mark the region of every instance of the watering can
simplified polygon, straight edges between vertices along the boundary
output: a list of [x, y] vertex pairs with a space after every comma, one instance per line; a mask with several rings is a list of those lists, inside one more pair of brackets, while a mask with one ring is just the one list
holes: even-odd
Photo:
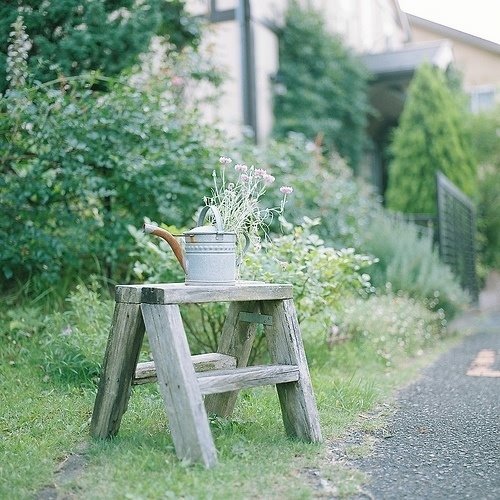
[[[241, 259], [237, 259], [236, 254], [237, 235], [233, 232], [225, 232], [221, 215], [217, 207], [212, 205], [206, 205], [200, 212], [196, 227], [180, 235], [185, 241], [184, 250], [174, 235], [167, 231], [154, 225], [145, 223], [143, 227], [144, 232], [158, 236], [163, 239], [169, 244], [185, 273], [185, 284], [192, 286], [221, 286], [234, 285], [236, 281], [237, 269]], [[212, 212], [215, 221], [215, 225], [206, 226], [202, 225], [208, 212]], [[245, 246], [243, 253], [248, 249], [249, 239], [245, 235]]]

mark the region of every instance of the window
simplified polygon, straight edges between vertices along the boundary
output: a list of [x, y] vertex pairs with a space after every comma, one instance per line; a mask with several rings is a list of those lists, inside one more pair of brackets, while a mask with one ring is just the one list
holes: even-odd
[[478, 87], [473, 89], [469, 92], [470, 100], [470, 108], [473, 113], [477, 113], [484, 110], [490, 109], [494, 106], [495, 102], [495, 91], [493, 87]]

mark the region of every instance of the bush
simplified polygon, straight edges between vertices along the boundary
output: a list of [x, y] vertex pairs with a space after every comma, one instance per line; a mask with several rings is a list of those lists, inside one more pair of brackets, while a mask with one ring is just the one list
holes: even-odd
[[362, 67], [359, 61], [343, 44], [339, 38], [328, 33], [320, 13], [310, 9], [300, 7], [298, 1], [292, 1], [285, 17], [285, 24], [279, 36], [279, 58], [280, 64], [276, 79], [274, 103], [275, 133], [278, 137], [285, 137], [289, 131], [304, 133], [311, 141], [320, 136], [329, 151], [338, 151], [355, 168], [360, 161], [365, 139], [364, 132], [368, 110], [367, 83], [368, 74]]
[[8, 52], [8, 36], [18, 15], [22, 14], [27, 32], [31, 39], [29, 68], [37, 80], [44, 82], [55, 79], [61, 75], [67, 77], [81, 74], [93, 70], [98, 70], [107, 76], [119, 74], [123, 70], [137, 63], [139, 54], [146, 51], [153, 35], [162, 35], [178, 48], [188, 45], [197, 45], [200, 37], [199, 19], [188, 16], [184, 8], [184, 0], [152, 0], [132, 6], [131, 0], [115, 0], [111, 2], [79, 2], [64, 0], [53, 0], [49, 2], [30, 1], [18, 2], [3, 2], [0, 6], [0, 93], [6, 91], [6, 56]]
[[478, 190], [479, 194], [478, 213], [479, 252], [481, 263], [488, 268], [500, 269], [500, 143], [499, 139], [500, 121], [500, 105], [494, 110], [471, 116], [469, 125], [474, 151], [479, 163], [478, 170]]
[[242, 270], [242, 278], [275, 283], [292, 283], [294, 287], [294, 296], [299, 322], [311, 320], [326, 324], [330, 324], [330, 316], [346, 295], [353, 294], [367, 295], [373, 291], [370, 281], [370, 275], [362, 271], [376, 261], [368, 256], [356, 254], [354, 248], [336, 249], [326, 246], [324, 241], [312, 232], [312, 228], [319, 224], [319, 220], [312, 220], [305, 218], [303, 224], [294, 227], [286, 224], [287, 234], [263, 242], [263, 252], [252, 252], [246, 256]]
[[[233, 152], [232, 157], [237, 159], [240, 155], [269, 170], [284, 184], [295, 187], [293, 195], [287, 198], [285, 217], [291, 224], [300, 225], [304, 216], [314, 219], [320, 218], [320, 223], [313, 229], [327, 244], [336, 247], [357, 247], [361, 244], [365, 230], [369, 227], [372, 215], [381, 207], [372, 188], [354, 176], [352, 170], [338, 154], [334, 153], [324, 156], [317, 146], [300, 133], [289, 133], [286, 138], [279, 140], [271, 140], [264, 146], [239, 145], [238, 152]], [[279, 205], [279, 199], [272, 199], [273, 206]], [[279, 233], [280, 227], [275, 224], [274, 230]]]
[[141, 225], [145, 215], [181, 225], [187, 223], [207, 191], [210, 181], [210, 170], [205, 166], [213, 155], [209, 147], [219, 139], [212, 129], [200, 125], [198, 114], [186, 109], [180, 115], [175, 99], [160, 81], [143, 88], [131, 86], [122, 80], [106, 80], [110, 91], [103, 94], [92, 90], [93, 78], [82, 78], [60, 86], [36, 86], [9, 92], [0, 99], [0, 126], [3, 132], [0, 137], [0, 195], [4, 216], [0, 221], [0, 258], [5, 285], [35, 277], [41, 288], [57, 283], [63, 274], [76, 275], [104, 272], [116, 279], [123, 278], [128, 268], [128, 255], [133, 243], [126, 228], [128, 224]]
[[368, 350], [374, 354], [378, 360], [388, 366], [392, 365], [396, 358], [404, 354], [412, 356], [420, 354], [424, 348], [431, 346], [444, 337], [447, 333], [445, 316], [442, 310], [434, 312], [430, 311], [421, 303], [402, 294], [398, 295], [389, 294], [380, 296], [372, 295], [367, 301], [356, 298], [344, 300], [344, 307], [338, 312], [338, 329], [334, 330], [327, 341], [332, 345], [340, 338], [344, 340], [351, 340], [358, 344], [363, 350]]
[[416, 73], [409, 87], [407, 100], [390, 148], [393, 158], [389, 166], [389, 183], [386, 195], [387, 206], [392, 210], [408, 213], [436, 213], [436, 172], [441, 171], [457, 186], [468, 195], [474, 198], [476, 194], [476, 167], [472, 152], [469, 135], [466, 129], [467, 116], [458, 96], [450, 90], [443, 74], [437, 69], [425, 63]]
[[449, 268], [440, 261], [438, 254], [433, 247], [432, 235], [422, 231], [415, 225], [404, 221], [395, 216], [380, 213], [372, 222], [369, 230], [366, 234], [362, 250], [378, 257], [379, 261], [372, 269], [372, 283], [383, 291], [386, 287], [395, 292], [402, 291], [414, 298], [423, 301], [429, 308], [435, 310], [442, 307], [450, 317], [464, 307], [468, 302], [468, 298]]

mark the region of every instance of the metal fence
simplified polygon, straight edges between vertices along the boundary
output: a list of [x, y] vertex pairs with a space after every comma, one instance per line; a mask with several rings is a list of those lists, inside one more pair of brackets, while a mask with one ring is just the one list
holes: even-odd
[[457, 277], [462, 287], [469, 292], [473, 301], [477, 303], [479, 293], [476, 268], [475, 235], [476, 231], [475, 218], [475, 209], [472, 201], [443, 174], [438, 172], [436, 176], [437, 194], [437, 217], [429, 214], [399, 214], [399, 217], [406, 221], [415, 224], [421, 234], [432, 238], [439, 250], [441, 260], [449, 266]]
[[438, 215], [437, 228], [437, 237], [441, 259], [453, 270], [463, 287], [470, 293], [473, 300], [477, 302], [479, 294], [476, 269], [475, 235], [476, 231], [475, 214], [475, 209], [471, 200], [461, 191], [442, 173], [438, 172], [436, 177], [437, 187], [437, 211]]

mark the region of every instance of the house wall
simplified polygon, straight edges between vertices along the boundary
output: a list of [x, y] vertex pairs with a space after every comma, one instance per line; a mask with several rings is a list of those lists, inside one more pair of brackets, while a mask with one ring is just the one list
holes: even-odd
[[[462, 73], [464, 89], [470, 95], [493, 91], [494, 95], [494, 102], [500, 102], [500, 45], [497, 51], [488, 50], [471, 42], [466, 42], [458, 37], [452, 37], [448, 32], [447, 37], [452, 43], [454, 58], [454, 63], [458, 70]], [[443, 39], [443, 34], [432, 31], [418, 26], [412, 25], [412, 37], [414, 41], [425, 41]]]

